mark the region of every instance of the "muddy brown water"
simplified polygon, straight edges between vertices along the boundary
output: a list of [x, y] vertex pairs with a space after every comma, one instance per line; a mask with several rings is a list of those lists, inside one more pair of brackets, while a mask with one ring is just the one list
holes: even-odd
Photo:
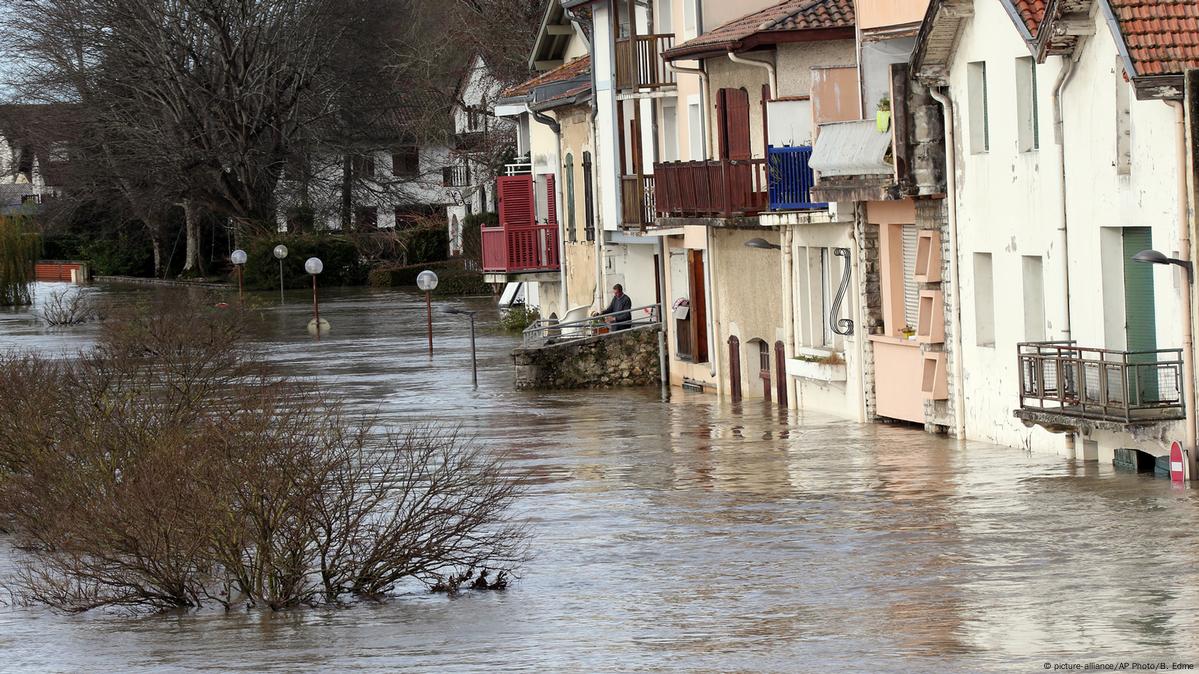
[[[1198, 492], [1098, 465], [979, 443], [960, 443], [905, 427], [855, 424], [813, 413], [790, 413], [756, 403], [734, 406], [711, 396], [654, 390], [531, 394], [513, 392], [509, 351], [517, 339], [488, 330], [496, 315], [487, 298], [439, 302], [479, 310], [480, 387], [471, 388], [467, 318], [435, 314], [436, 351], [432, 363], [425, 354], [423, 297], [398, 291], [328, 291], [321, 309], [334, 331], [318, 344], [303, 331], [310, 309], [302, 292], [281, 308], [271, 293], [250, 296], [263, 317], [255, 342], [285, 371], [322, 380], [351, 405], [396, 426], [433, 420], [459, 426], [489, 445], [511, 450], [534, 486], [519, 508], [532, 526], [536, 555], [509, 591], [447, 597], [414, 592], [384, 603], [278, 613], [208, 611], [139, 617], [101, 612], [66, 616], [38, 607], [0, 606], [0, 672], [358, 671], [535, 672], [933, 672], [1046, 671], [1045, 664], [1199, 662]], [[0, 312], [0, 347], [68, 353], [90, 342], [94, 327], [48, 332], [25, 311]], [[13, 564], [8, 540], [0, 536], [0, 573]], [[98, 290], [124, 301], [147, 290]]]

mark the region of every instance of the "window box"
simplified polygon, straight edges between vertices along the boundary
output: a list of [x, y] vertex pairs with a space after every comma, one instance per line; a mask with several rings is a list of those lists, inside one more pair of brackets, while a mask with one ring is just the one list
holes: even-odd
[[916, 330], [916, 338], [918, 342], [925, 344], [936, 344], [944, 342], [945, 325], [943, 292], [939, 290], [925, 290], [919, 292], [918, 323]]
[[925, 283], [934, 283], [941, 282], [941, 253], [939, 233], [935, 230], [921, 230], [918, 234], [915, 267], [915, 281]]
[[923, 355], [922, 366], [922, 375], [921, 390], [924, 398], [931, 400], [944, 400], [948, 399], [946, 366], [947, 362], [946, 354], [942, 352], [928, 352]]
[[810, 349], [800, 348], [794, 358], [788, 359], [786, 363], [786, 372], [790, 376], [828, 382], [842, 382], [847, 380], [846, 364], [842, 353], [820, 349]]

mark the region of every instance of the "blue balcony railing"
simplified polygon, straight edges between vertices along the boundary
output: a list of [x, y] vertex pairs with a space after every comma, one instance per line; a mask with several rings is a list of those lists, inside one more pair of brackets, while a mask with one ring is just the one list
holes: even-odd
[[814, 181], [813, 172], [809, 164], [813, 148], [809, 146], [785, 147], [768, 146], [768, 163], [769, 207], [771, 211], [792, 210], [816, 210], [828, 208], [827, 202], [812, 202], [810, 194]]

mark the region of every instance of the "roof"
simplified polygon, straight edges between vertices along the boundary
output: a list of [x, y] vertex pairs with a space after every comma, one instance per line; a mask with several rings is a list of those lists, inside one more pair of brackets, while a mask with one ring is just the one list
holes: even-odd
[[1037, 35], [1039, 27], [1045, 16], [1047, 7], [1047, 0], [1012, 0], [1012, 4], [1029, 35], [1033, 37]]
[[522, 83], [504, 89], [500, 94], [502, 98], [515, 98], [529, 95], [539, 87], [575, 79], [590, 74], [591, 56], [585, 56], [574, 60]]
[[758, 46], [782, 42], [827, 39], [852, 38], [855, 19], [852, 0], [785, 0], [779, 4], [729, 22], [665, 52], [666, 59], [694, 58], [701, 55], [749, 49]]
[[895, 168], [883, 159], [891, 146], [891, 133], [879, 132], [875, 119], [822, 124], [809, 163], [812, 169], [819, 171], [822, 176], [875, 175], [891, 175]]
[[1127, 56], [1135, 72], [1129, 74], [1137, 76], [1178, 75], [1189, 69], [1199, 68], [1199, 3], [1194, 0], [1107, 0], [1125, 45]]

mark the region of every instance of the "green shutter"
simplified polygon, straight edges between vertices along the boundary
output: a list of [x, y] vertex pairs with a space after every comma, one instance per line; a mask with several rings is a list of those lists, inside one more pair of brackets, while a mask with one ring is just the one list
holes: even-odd
[[[1123, 228], [1123, 244], [1126, 350], [1130, 352], [1157, 350], [1153, 275], [1154, 265], [1138, 262], [1132, 259], [1136, 253], [1152, 248], [1151, 229], [1146, 227]], [[1130, 368], [1128, 376], [1132, 401], [1148, 402], [1157, 400], [1157, 383], [1154, 369], [1147, 368]], [[1154, 362], [1154, 356], [1131, 357], [1130, 362], [1139, 363]]]

